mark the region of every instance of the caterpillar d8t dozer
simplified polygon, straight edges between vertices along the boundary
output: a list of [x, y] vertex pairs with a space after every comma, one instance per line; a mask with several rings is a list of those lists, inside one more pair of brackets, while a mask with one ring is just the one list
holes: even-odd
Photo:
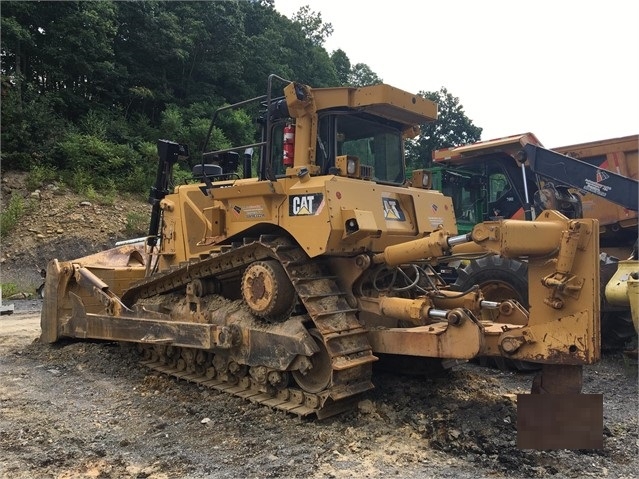
[[[75, 260], [53, 260], [48, 264], [42, 315], [42, 341], [53, 342], [65, 337], [88, 338], [137, 343], [146, 366], [294, 414], [322, 418], [344, 411], [373, 387], [372, 364], [381, 356], [466, 360], [479, 356], [501, 356], [544, 364], [536, 391], [555, 394], [580, 393], [582, 366], [599, 360], [598, 224], [594, 219], [570, 220], [555, 211], [545, 211], [534, 221], [505, 220], [480, 223], [468, 234], [458, 235], [451, 199], [429, 188], [424, 171], [415, 172], [410, 187], [405, 180], [403, 140], [418, 134], [420, 125], [437, 119], [437, 104], [387, 85], [316, 89], [271, 75], [266, 95], [253, 100], [260, 108], [260, 141], [232, 149], [204, 152], [202, 161], [193, 167], [194, 181], [169, 188], [173, 165], [188, 155], [187, 146], [161, 139], [157, 180], [151, 191], [152, 211], [148, 238]], [[465, 243], [508, 257], [525, 257], [529, 260], [530, 310], [512, 300], [486, 301], [477, 287], [464, 292], [451, 291], [434, 270], [438, 260]], [[211, 128], [227, 110], [247, 107], [249, 100], [216, 111]], [[251, 149], [258, 161], [257, 173], [251, 174]], [[241, 154], [245, 155], [243, 174], [237, 173]], [[284, 85], [283, 94], [275, 95], [275, 85]]]

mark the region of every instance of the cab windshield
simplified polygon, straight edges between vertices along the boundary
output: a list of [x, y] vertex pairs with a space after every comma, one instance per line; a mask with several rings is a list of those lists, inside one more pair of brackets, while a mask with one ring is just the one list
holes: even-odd
[[403, 141], [402, 132], [398, 129], [386, 124], [369, 120], [364, 115], [343, 114], [332, 114], [320, 118], [319, 142], [317, 154], [317, 164], [321, 166], [323, 171], [327, 172], [329, 167], [334, 166], [335, 156], [348, 155], [358, 157], [362, 165], [372, 166], [373, 170], [373, 180], [383, 183], [404, 184]]
[[[373, 171], [371, 179], [377, 182], [401, 185], [405, 182], [404, 153], [403, 135], [401, 130], [391, 125], [372, 120], [363, 114], [355, 114], [351, 112], [331, 111], [320, 117], [315, 156], [315, 164], [320, 167], [320, 174], [327, 175], [335, 164], [335, 157], [346, 155], [358, 157], [360, 164], [371, 167]], [[283, 119], [272, 126], [269, 172], [276, 177], [284, 176], [286, 168], [283, 164], [283, 130], [287, 122]]]

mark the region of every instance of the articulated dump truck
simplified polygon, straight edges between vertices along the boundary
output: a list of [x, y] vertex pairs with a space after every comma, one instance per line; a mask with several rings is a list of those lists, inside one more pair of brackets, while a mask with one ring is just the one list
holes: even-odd
[[[205, 152], [193, 167], [193, 182], [171, 186], [172, 166], [188, 156], [187, 146], [165, 140], [158, 141], [159, 159], [157, 179], [150, 196], [152, 207], [149, 235], [141, 241], [73, 260], [54, 259], [48, 264], [42, 318], [42, 341], [52, 343], [66, 337], [136, 343], [145, 366], [296, 415], [324, 418], [352, 408], [374, 386], [373, 363], [380, 357], [468, 360], [483, 355], [536, 362], [543, 366], [532, 390], [539, 395], [580, 394], [582, 367], [600, 360], [598, 253], [599, 227], [596, 219], [570, 219], [553, 210], [543, 211], [535, 221], [513, 220], [486, 221], [476, 225], [470, 233], [458, 234], [452, 199], [426, 187], [423, 170], [414, 172], [411, 185], [405, 181], [404, 140], [419, 134], [419, 125], [437, 120], [436, 103], [385, 84], [364, 87], [314, 88], [271, 75], [266, 95], [253, 99], [259, 110], [260, 141], [230, 149]], [[530, 309], [514, 300], [487, 301], [477, 286], [462, 292], [450, 290], [434, 268], [438, 261], [468, 244], [475, 250], [528, 260]], [[249, 100], [216, 111], [210, 130], [225, 112], [248, 106]], [[259, 166], [251, 172], [251, 154]], [[244, 154], [243, 174], [236, 172]]]

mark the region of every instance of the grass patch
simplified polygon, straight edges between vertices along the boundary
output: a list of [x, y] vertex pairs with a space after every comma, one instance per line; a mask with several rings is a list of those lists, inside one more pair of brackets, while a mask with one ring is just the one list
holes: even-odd
[[16, 227], [25, 212], [25, 204], [23, 199], [19, 196], [14, 194], [11, 197], [6, 208], [0, 213], [0, 237], [5, 237], [9, 235], [12, 230]]
[[136, 212], [129, 212], [126, 216], [125, 234], [132, 237], [142, 236], [146, 234], [149, 224], [149, 218], [147, 214], [140, 213]]
[[9, 297], [21, 291], [15, 283], [3, 283], [1, 284], [2, 292], [2, 297], [5, 298]]
[[42, 165], [35, 165], [30, 171], [26, 179], [26, 187], [31, 191], [39, 188], [48, 183], [56, 182], [59, 176], [57, 171], [54, 167]]

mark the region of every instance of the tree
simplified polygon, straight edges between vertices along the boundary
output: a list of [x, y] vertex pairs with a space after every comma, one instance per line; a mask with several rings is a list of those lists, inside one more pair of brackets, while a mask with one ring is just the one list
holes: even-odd
[[2, 87], [4, 92], [10, 86], [15, 85], [18, 108], [22, 109], [22, 87], [23, 71], [27, 70], [27, 60], [36, 48], [34, 37], [38, 31], [32, 26], [32, 20], [34, 13], [34, 3], [22, 2], [11, 2], [3, 6], [4, 11], [0, 19], [2, 40], [0, 50], [3, 58], [2, 65], [3, 82]]
[[[322, 45], [334, 29], [306, 6], [292, 20], [275, 11], [273, 0], [209, 2], [172, 2], [149, 0], [143, 2], [87, 1], [29, 2], [8, 0], [2, 3], [0, 54], [0, 69], [2, 120], [1, 136], [3, 168], [31, 170], [35, 165], [88, 173], [78, 152], [89, 145], [97, 153], [90, 158], [108, 158], [115, 153], [132, 164], [131, 153], [147, 159], [148, 145], [154, 145], [159, 135], [174, 134], [190, 144], [192, 156], [197, 157], [212, 114], [219, 106], [264, 95], [270, 73], [321, 88], [351, 84], [358, 86], [378, 82], [379, 78], [364, 64], [352, 66], [345, 53], [339, 50], [331, 56]], [[258, 113], [247, 107], [245, 115], [219, 124], [220, 136], [236, 144], [251, 142]]]
[[331, 23], [324, 23], [322, 19], [321, 13], [312, 11], [308, 5], [302, 7], [292, 17], [293, 22], [299, 23], [306, 38], [310, 40], [314, 46], [322, 46], [326, 40], [333, 32], [333, 28]]
[[434, 150], [476, 142], [481, 138], [482, 129], [474, 125], [471, 119], [467, 117], [458, 98], [449, 93], [443, 86], [438, 92], [419, 92], [418, 95], [438, 103], [438, 120], [420, 126], [421, 132], [419, 136], [406, 142], [406, 150], [407, 164], [414, 169], [430, 167], [432, 162], [432, 154]]
[[116, 18], [113, 2], [68, 2], [42, 2], [26, 4], [22, 2], [4, 2], [2, 14], [2, 55], [7, 61], [2, 64], [2, 74], [8, 76], [23, 94], [30, 84], [40, 95], [47, 95], [57, 103], [57, 112], [72, 117], [77, 117], [87, 111], [113, 83], [113, 42]]
[[351, 72], [351, 63], [348, 57], [344, 51], [339, 49], [332, 52], [330, 58], [334, 65], [336, 70], [340, 85], [348, 85], [350, 72]]
[[374, 72], [371, 69], [367, 64], [361, 63], [356, 63], [351, 69], [348, 78], [348, 85], [350, 86], [359, 87], [384, 83], [383, 80]]
[[340, 85], [344, 86], [361, 87], [371, 85], [380, 84], [384, 82], [367, 64], [359, 63], [352, 65], [349, 58], [343, 50], [339, 49], [332, 52], [330, 59], [336, 71]]

